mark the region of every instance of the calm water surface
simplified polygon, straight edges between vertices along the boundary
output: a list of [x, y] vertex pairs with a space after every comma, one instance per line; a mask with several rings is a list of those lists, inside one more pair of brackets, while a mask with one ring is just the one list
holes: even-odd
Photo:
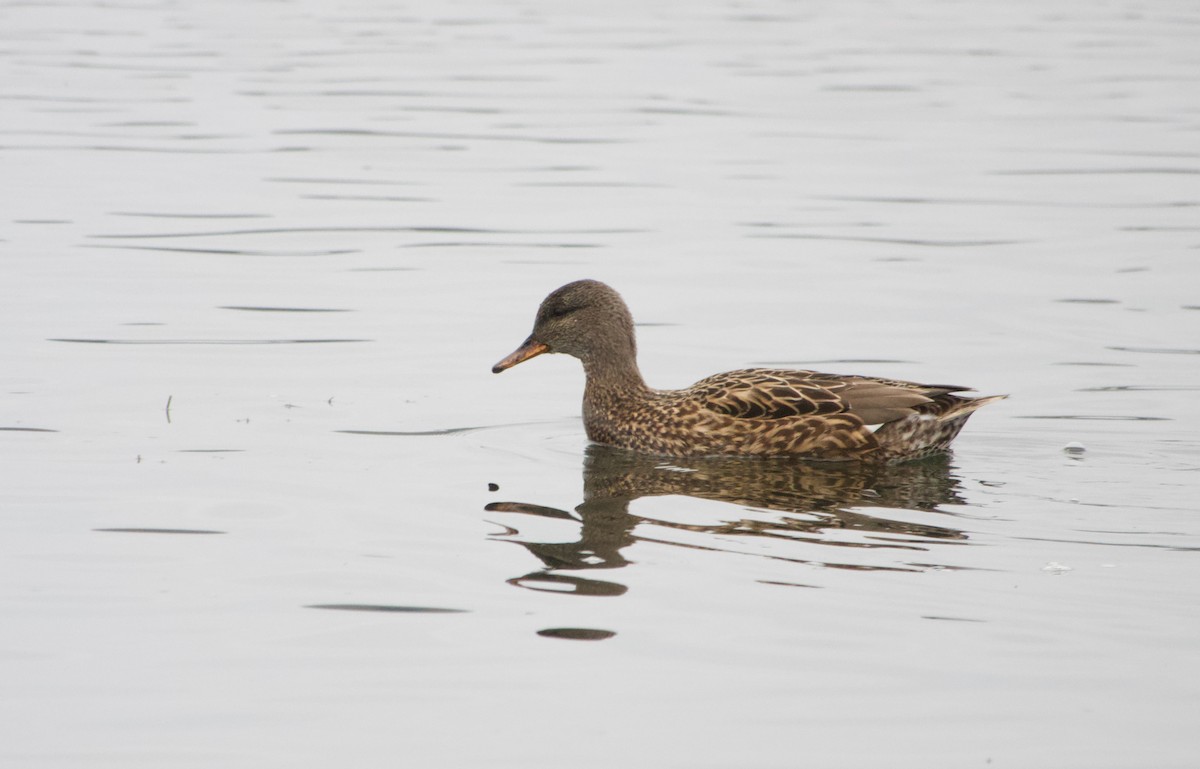
[[[1194, 767], [1200, 674], [1200, 405], [1200, 12], [1192, 2], [836, 3], [261, 2], [151, 3], [0, 5], [0, 456], [5, 487], [0, 508], [0, 763], [6, 766], [835, 767]], [[725, 460], [661, 461], [588, 445], [578, 416], [583, 377], [576, 360], [548, 355], [496, 378], [488, 369], [527, 335], [537, 302], [552, 288], [581, 276], [605, 279], [624, 293], [637, 318], [644, 373], [654, 386], [682, 386], [715, 371], [763, 363], [965, 384], [1012, 397], [975, 415], [952, 458], [881, 470]]]

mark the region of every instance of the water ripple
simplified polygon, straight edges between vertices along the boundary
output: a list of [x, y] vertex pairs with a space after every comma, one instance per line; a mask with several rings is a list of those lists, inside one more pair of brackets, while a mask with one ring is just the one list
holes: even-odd
[[347, 255], [361, 253], [360, 249], [276, 250], [201, 248], [157, 246], [124, 245], [106, 245], [84, 244], [82, 248], [109, 250], [142, 251], [188, 254], [203, 254], [219, 256], [289, 257], [317, 257]]
[[590, 628], [547, 628], [537, 631], [538, 636], [571, 640], [585, 640], [592, 641], [609, 639], [617, 634], [613, 631]]
[[228, 532], [217, 530], [174, 528], [132, 527], [107, 527], [91, 529], [96, 532], [118, 533], [155, 534], [184, 535], [210, 535], [225, 534]]
[[1200, 348], [1165, 348], [1134, 346], [1112, 346], [1105, 348], [1116, 351], [1160, 354], [1170, 354], [1195, 355], [1200, 354]]
[[217, 309], [254, 312], [304, 313], [337, 313], [350, 312], [353, 310], [333, 308], [309, 308], [287, 307], [249, 306], [221, 306]]
[[796, 239], [830, 241], [838, 241], [861, 242], [936, 247], [953, 247], [957, 248], [1014, 245], [1028, 242], [1019, 240], [994, 240], [990, 239], [968, 240], [936, 240], [930, 239], [827, 235], [792, 233], [770, 233], [768, 234], [754, 234], [747, 237], [763, 239]]
[[441, 140], [474, 141], [525, 142], [551, 144], [582, 144], [593, 145], [625, 143], [624, 140], [600, 137], [572, 137], [495, 133], [497, 134], [420, 131], [391, 131], [348, 128], [334, 128], [332, 129], [286, 129], [275, 131], [275, 135], [298, 135], [337, 136], [379, 138], [408, 138]]
[[1072, 175], [1193, 175], [1200, 174], [1200, 169], [1173, 167], [1126, 167], [1121, 168], [1063, 169], [1018, 169], [993, 171], [992, 173], [998, 175], [1025, 176], [1048, 175], [1057, 175], [1061, 176]]
[[82, 338], [51, 338], [46, 341], [89, 344], [138, 345], [279, 345], [302, 344], [357, 343], [375, 341], [370, 339], [341, 338], [313, 339], [262, 339], [256, 340], [220, 339], [150, 339], [146, 340], [130, 339]]
[[1061, 420], [1102, 421], [1173, 421], [1169, 418], [1165, 417], [1101, 414], [1103, 415], [1018, 415], [1013, 418], [1022, 419]]
[[228, 230], [145, 233], [120, 233], [90, 235], [96, 239], [152, 239], [249, 236], [291, 234], [340, 233], [419, 233], [511, 235], [515, 234], [532, 235], [544, 234], [553, 235], [637, 234], [645, 231], [625, 228], [579, 229], [504, 229], [454, 226], [300, 226], [294, 227], [252, 228]]
[[470, 610], [452, 608], [381, 604], [355, 603], [333, 603], [329, 604], [308, 604], [304, 608], [331, 610], [382, 613], [409, 613], [442, 614], [466, 613]]

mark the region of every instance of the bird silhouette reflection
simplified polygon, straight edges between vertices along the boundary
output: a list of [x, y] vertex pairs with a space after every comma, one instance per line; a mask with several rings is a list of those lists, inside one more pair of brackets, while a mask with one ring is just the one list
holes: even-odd
[[[583, 465], [584, 500], [573, 512], [526, 502], [493, 502], [484, 510], [578, 521], [581, 527], [578, 541], [549, 543], [524, 541], [515, 527], [493, 536], [522, 545], [542, 563], [543, 567], [508, 582], [529, 589], [589, 595], [621, 595], [626, 586], [584, 575], [588, 572], [617, 569], [630, 564], [622, 552], [637, 542], [651, 542], [705, 550], [737, 552], [729, 543], [740, 538], [762, 538], [828, 546], [820, 558], [791, 557], [783, 547], [761, 557], [847, 569], [912, 571], [932, 566], [908, 562], [873, 565], [838, 561], [835, 548], [854, 548], [926, 551], [936, 544], [965, 544], [968, 535], [952, 526], [899, 520], [886, 514], [889, 509], [944, 513], [939, 506], [963, 503], [960, 484], [945, 456], [895, 466], [875, 466], [853, 463], [805, 463], [790, 459], [726, 457], [666, 459], [595, 444], [588, 446]], [[728, 503], [730, 516], [718, 522], [692, 523], [648, 517], [630, 512], [630, 504], [639, 498], [670, 495]], [[686, 543], [645, 533], [676, 529], [714, 535], [705, 545], [690, 536]]]

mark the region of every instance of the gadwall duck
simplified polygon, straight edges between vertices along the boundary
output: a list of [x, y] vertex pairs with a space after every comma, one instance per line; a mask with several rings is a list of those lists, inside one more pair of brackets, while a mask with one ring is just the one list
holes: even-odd
[[543, 353], [565, 353], [581, 360], [586, 374], [583, 415], [587, 436], [592, 441], [656, 455], [676, 457], [718, 455], [788, 456], [820, 460], [906, 461], [945, 452], [974, 410], [1007, 396], [968, 398], [955, 394], [971, 388], [925, 384], [863, 376], [842, 376], [811, 371], [761, 368], [737, 370], [710, 376], [683, 390], [655, 390], [645, 384], [637, 364], [633, 318], [624, 301], [614, 289], [596, 280], [577, 280], [554, 291], [540, 304], [532, 333], [518, 349], [492, 367], [495, 374]]

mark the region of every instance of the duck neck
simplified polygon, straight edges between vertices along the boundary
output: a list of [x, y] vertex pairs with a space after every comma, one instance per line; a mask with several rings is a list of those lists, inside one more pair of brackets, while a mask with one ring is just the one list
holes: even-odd
[[584, 367], [587, 380], [586, 388], [590, 391], [623, 391], [633, 393], [643, 393], [649, 390], [638, 368], [635, 360], [631, 359], [627, 364], [619, 366], [591, 364], [585, 363]]
[[583, 415], [586, 432], [590, 440], [599, 443], [622, 446], [628, 446], [627, 425], [651, 398], [651, 391], [645, 383], [639, 371], [634, 357], [630, 355], [618, 361], [598, 362], [593, 360], [584, 362], [586, 381], [583, 402]]
[[594, 354], [582, 360], [587, 379], [587, 390], [593, 392], [611, 392], [615, 391], [638, 394], [649, 392], [637, 364], [635, 345], [631, 337], [626, 344], [601, 349], [599, 354]]

